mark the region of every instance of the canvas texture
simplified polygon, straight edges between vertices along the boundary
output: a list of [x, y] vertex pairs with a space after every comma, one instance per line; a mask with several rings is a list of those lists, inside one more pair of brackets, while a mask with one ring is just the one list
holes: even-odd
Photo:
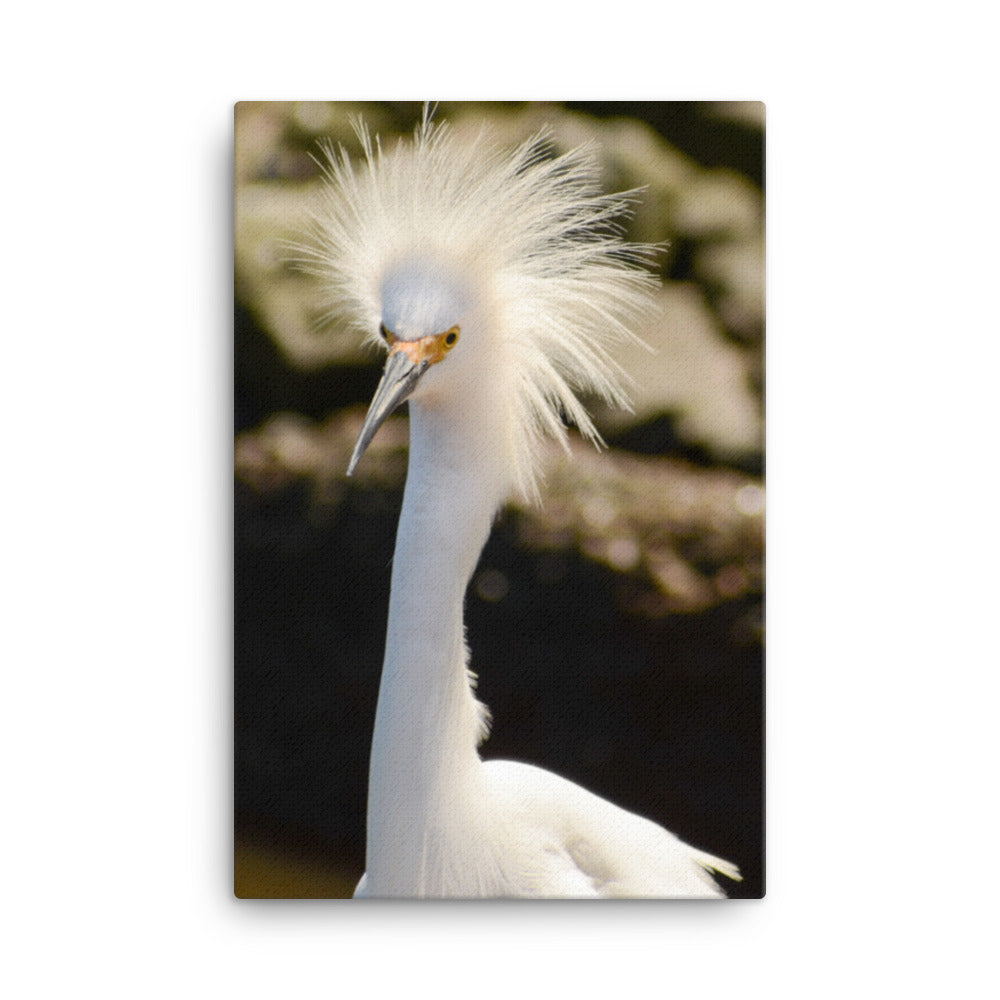
[[764, 895], [764, 106], [756, 102], [588, 103], [243, 102], [235, 108], [234, 537], [234, 887], [237, 898], [385, 897], [758, 898]]

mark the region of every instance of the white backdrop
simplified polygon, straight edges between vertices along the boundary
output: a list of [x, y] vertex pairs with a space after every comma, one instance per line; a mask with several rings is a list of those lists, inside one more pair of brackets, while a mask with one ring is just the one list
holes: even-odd
[[[683, 11], [647, 3], [589, 15], [522, 2], [490, 10], [455, 4], [339, 8], [336, 4], [144, 7], [98, 2], [9, 12], [4, 63], [3, 419], [5, 508], [3, 698], [5, 972], [17, 996], [72, 996], [86, 988], [105, 997], [456, 994], [774, 996], [976, 996], [996, 977], [987, 915], [996, 833], [996, 602], [998, 559], [994, 482], [997, 198], [994, 179], [991, 33], [981, 5], [959, 2], [940, 15], [850, 2], [833, 9], [725, 2]], [[355, 906], [349, 903], [236, 901], [231, 894], [230, 470], [231, 466], [231, 105], [240, 99], [425, 97], [457, 98], [748, 99], [768, 102], [768, 898], [729, 904]]]

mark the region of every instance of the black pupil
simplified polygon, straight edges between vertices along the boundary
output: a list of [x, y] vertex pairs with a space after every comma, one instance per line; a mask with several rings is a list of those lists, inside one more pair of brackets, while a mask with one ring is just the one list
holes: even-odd
[[450, 332], [446, 338], [446, 344], [450, 345], [454, 344], [457, 338], [455, 332]]

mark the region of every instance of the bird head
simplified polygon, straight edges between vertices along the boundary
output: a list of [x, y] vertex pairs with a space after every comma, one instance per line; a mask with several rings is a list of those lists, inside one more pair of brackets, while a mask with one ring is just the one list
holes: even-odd
[[577, 424], [583, 434], [599, 444], [599, 436], [578, 394], [590, 393], [625, 407], [627, 377], [612, 357], [614, 343], [635, 338], [634, 327], [649, 310], [657, 280], [643, 265], [657, 248], [624, 242], [618, 223], [634, 201], [633, 194], [601, 194], [598, 165], [592, 149], [580, 148], [557, 155], [544, 132], [510, 151], [492, 145], [485, 130], [473, 138], [461, 137], [425, 116], [414, 137], [386, 153], [359, 122], [365, 162], [355, 167], [344, 149], [327, 148], [325, 204], [314, 220], [311, 243], [305, 249], [306, 265], [325, 280], [332, 312], [387, 352], [385, 367], [349, 466], [352, 472], [381, 423], [405, 399], [434, 406], [462, 400], [465, 407], [488, 387], [497, 440], [512, 481], [525, 496], [537, 495], [541, 440], [549, 436], [566, 443], [566, 421]]
[[472, 359], [461, 351], [457, 352], [458, 361], [451, 361], [447, 368], [439, 368], [428, 378], [424, 378], [434, 366], [440, 365], [457, 349], [466, 320], [474, 315], [474, 292], [444, 263], [413, 259], [387, 269], [380, 291], [382, 306], [379, 334], [388, 351], [383, 374], [370, 405], [347, 470], [350, 476], [383, 421], [405, 400], [418, 393], [424, 397], [457, 391], [457, 382], [469, 380]]

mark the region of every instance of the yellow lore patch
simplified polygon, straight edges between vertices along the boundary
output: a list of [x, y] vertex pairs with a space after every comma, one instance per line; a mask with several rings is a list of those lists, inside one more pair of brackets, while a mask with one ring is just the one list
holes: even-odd
[[442, 360], [458, 341], [460, 334], [460, 328], [455, 326], [444, 332], [411, 341], [403, 340], [397, 337], [383, 325], [380, 330], [390, 349], [390, 353], [400, 352], [406, 354], [415, 365], [425, 361], [429, 364], [434, 364]]

